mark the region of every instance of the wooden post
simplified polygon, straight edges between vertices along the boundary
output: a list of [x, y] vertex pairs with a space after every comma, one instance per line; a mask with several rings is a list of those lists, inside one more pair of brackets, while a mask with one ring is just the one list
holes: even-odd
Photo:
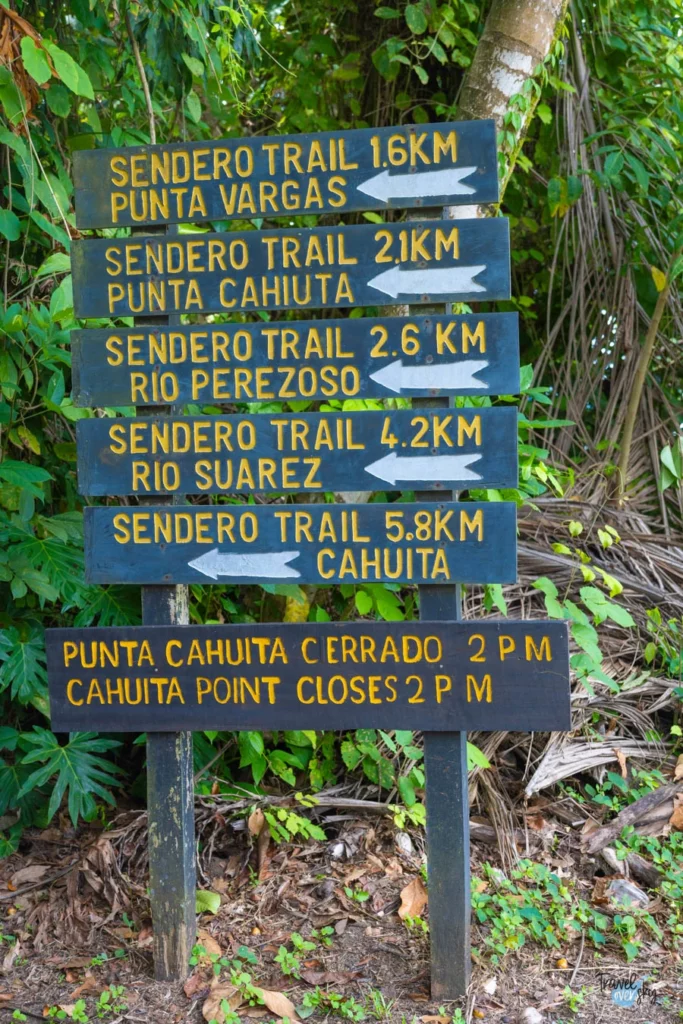
[[[155, 976], [158, 981], [182, 981], [188, 974], [190, 957], [196, 934], [196, 884], [193, 785], [193, 747], [191, 730], [177, 733], [149, 733], [147, 739], [147, 775], [148, 843]], [[186, 625], [189, 621], [187, 585], [142, 586], [142, 621], [144, 625]], [[135, 317], [136, 326], [173, 326], [180, 323], [180, 315]], [[172, 415], [173, 406], [137, 407], [137, 415]], [[140, 499], [141, 504], [181, 504], [182, 496], [155, 496], [148, 499]], [[134, 234], [177, 233], [175, 225], [161, 228], [132, 229]]]
[[[471, 973], [470, 922], [471, 918], [469, 813], [467, 759], [467, 734], [463, 732], [424, 732], [424, 760], [426, 780], [426, 799], [430, 945], [431, 951], [431, 995], [434, 1000], [454, 999], [466, 995]], [[434, 585], [419, 586], [420, 619], [426, 621], [460, 621], [462, 617], [461, 585]], [[452, 398], [413, 399], [414, 409], [447, 409], [455, 404]], [[447, 496], [442, 492], [427, 491], [415, 493], [417, 500], [423, 502], [443, 501]], [[439, 219], [445, 214], [437, 208], [411, 214], [410, 220]], [[420, 307], [420, 313], [442, 313], [450, 311], [450, 304]], [[451, 492], [452, 499], [457, 500], [458, 492]]]

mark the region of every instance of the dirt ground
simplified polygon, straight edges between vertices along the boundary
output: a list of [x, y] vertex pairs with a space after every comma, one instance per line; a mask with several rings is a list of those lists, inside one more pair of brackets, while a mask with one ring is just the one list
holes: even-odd
[[[429, 997], [429, 941], [419, 926], [409, 931], [398, 915], [402, 893], [413, 881], [419, 907], [420, 871], [424, 856], [420, 832], [399, 834], [389, 821], [346, 818], [327, 843], [275, 845], [264, 828], [257, 838], [242, 823], [225, 823], [200, 855], [200, 887], [218, 894], [222, 902], [216, 914], [205, 912], [197, 920], [206, 953], [234, 957], [243, 945], [256, 953], [258, 964], [247, 967], [256, 986], [287, 996], [296, 1007], [318, 986], [364, 1005], [366, 1020], [402, 1024], [449, 1024], [449, 1020], [489, 1021], [493, 1024], [625, 1024], [661, 1024], [683, 1019], [683, 987], [678, 956], [656, 944], [629, 966], [615, 949], [598, 957], [591, 945], [575, 942], [559, 953], [530, 942], [495, 966], [485, 952], [481, 927], [473, 921], [473, 978], [468, 998], [441, 1006]], [[63, 1007], [71, 1015], [78, 1000], [84, 1000], [86, 1019], [174, 1024], [204, 1021], [202, 1009], [212, 994], [212, 966], [204, 955], [183, 986], [153, 982], [152, 935], [146, 891], [144, 816], [119, 819], [112, 828], [74, 831], [67, 821], [45, 831], [27, 833], [17, 854], [0, 863], [0, 1021], [46, 1018], [51, 1007]], [[275, 958], [282, 943], [290, 949], [292, 931], [309, 938], [312, 929], [332, 928], [329, 948], [319, 945], [301, 954], [301, 980], [285, 976]], [[243, 1003], [236, 1011], [240, 1019], [279, 1020], [288, 1005], [276, 1002], [269, 1011]], [[646, 978], [640, 1000], [627, 1007], [613, 999], [612, 987], [626, 984]], [[112, 1010], [97, 1006], [101, 991], [111, 985], [124, 987]], [[495, 848], [473, 846], [473, 870], [480, 869], [483, 858], [495, 864]], [[318, 1007], [309, 1018], [314, 1022], [344, 1019]], [[563, 993], [567, 985], [578, 996], [572, 1009]]]

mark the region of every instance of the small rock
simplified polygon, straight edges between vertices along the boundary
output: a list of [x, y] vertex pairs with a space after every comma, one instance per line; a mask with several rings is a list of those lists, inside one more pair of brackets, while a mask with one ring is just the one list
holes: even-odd
[[636, 905], [646, 907], [650, 901], [648, 895], [638, 886], [630, 880], [623, 878], [615, 878], [610, 881], [605, 894], [613, 904], [624, 906]]
[[544, 1019], [542, 1014], [534, 1007], [527, 1007], [522, 1012], [520, 1016], [520, 1024], [543, 1024]]
[[404, 832], [398, 832], [395, 837], [395, 843], [401, 853], [407, 856], [412, 856], [415, 852], [413, 843], [409, 835]]

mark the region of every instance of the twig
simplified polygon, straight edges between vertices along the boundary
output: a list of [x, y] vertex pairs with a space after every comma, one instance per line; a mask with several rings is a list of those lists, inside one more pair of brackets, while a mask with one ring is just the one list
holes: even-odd
[[130, 12], [126, 9], [124, 18], [127, 32], [130, 41], [140, 78], [148, 114], [149, 122], [150, 140], [151, 144], [156, 144], [156, 129], [155, 118], [149, 85], [143, 64], [138, 44], [134, 36]]
[[585, 932], [582, 928], [581, 937], [581, 941], [577, 960], [572, 973], [568, 987], [572, 988], [581, 963], [584, 950], [585, 938]]

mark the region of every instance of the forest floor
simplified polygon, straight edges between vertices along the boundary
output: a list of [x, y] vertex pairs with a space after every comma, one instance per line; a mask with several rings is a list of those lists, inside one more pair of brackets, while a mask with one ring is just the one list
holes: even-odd
[[[232, 1021], [297, 1019], [375, 1021], [400, 1024], [448, 1024], [472, 1020], [504, 1024], [625, 1024], [661, 1024], [683, 1019], [683, 990], [680, 955], [652, 937], [629, 965], [619, 945], [611, 940], [598, 953], [583, 933], [553, 949], [534, 940], [529, 930], [523, 945], [494, 962], [490, 943], [497, 933], [510, 936], [513, 945], [528, 926], [513, 915], [522, 898], [511, 894], [496, 902], [484, 923], [473, 917], [473, 979], [468, 998], [457, 1003], [435, 1004], [429, 990], [429, 941], [420, 921], [428, 916], [421, 876], [425, 856], [421, 832], [399, 833], [390, 819], [338, 817], [333, 840], [275, 845], [265, 829], [252, 836], [244, 822], [220, 822], [209, 854], [203, 851], [201, 888], [214, 894], [217, 913], [203, 912], [197, 921], [202, 949], [183, 986], [153, 982], [151, 923], [145, 885], [144, 818], [118, 819], [108, 831], [92, 826], [76, 831], [64, 820], [59, 827], [25, 833], [19, 851], [0, 863], [0, 1021], [47, 1019], [165, 1024], [222, 1019], [221, 998], [236, 1011]], [[595, 888], [596, 862], [581, 863], [556, 843], [535, 857], [590, 903]], [[501, 869], [495, 847], [472, 844], [472, 868], [480, 894], [494, 894]], [[627, 1004], [614, 999], [612, 988], [643, 979], [639, 998]], [[249, 1006], [250, 985], [265, 991], [266, 1005]], [[235, 960], [242, 976], [239, 991], [229, 982]], [[399, 916], [400, 908], [417, 919], [410, 928]], [[292, 933], [313, 945], [298, 950]], [[548, 895], [548, 921], [553, 923], [552, 898]]]

